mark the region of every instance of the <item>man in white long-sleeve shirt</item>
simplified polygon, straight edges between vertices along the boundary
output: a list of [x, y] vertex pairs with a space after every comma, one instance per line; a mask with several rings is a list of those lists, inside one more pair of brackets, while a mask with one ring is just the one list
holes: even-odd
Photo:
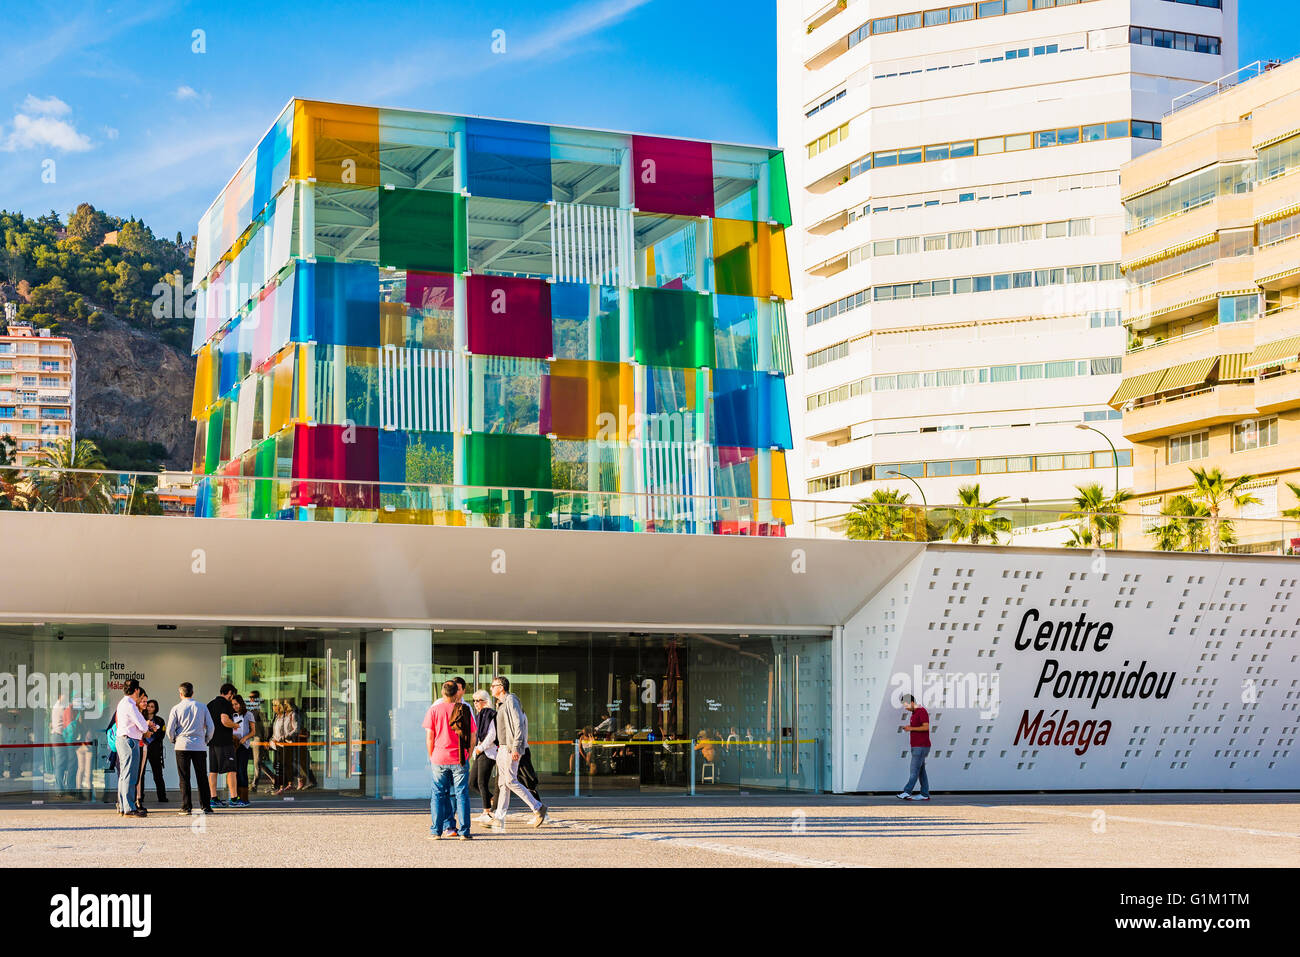
[[141, 738], [145, 734], [157, 729], [155, 724], [145, 720], [140, 708], [147, 700], [136, 679], [128, 679], [123, 686], [124, 694], [116, 709], [116, 748], [119, 761], [118, 790], [118, 811], [126, 816], [145, 817], [148, 812], [136, 805], [135, 798], [142, 757]]

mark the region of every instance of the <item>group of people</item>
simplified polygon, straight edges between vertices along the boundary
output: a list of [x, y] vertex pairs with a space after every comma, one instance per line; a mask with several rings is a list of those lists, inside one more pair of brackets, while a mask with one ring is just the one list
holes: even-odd
[[[247, 703], [232, 683], [221, 684], [218, 695], [204, 706], [195, 701], [193, 684], [185, 681], [178, 686], [179, 700], [163, 720], [157, 700], [150, 700], [136, 678], [127, 680], [109, 728], [118, 775], [117, 808], [119, 815], [146, 818], [144, 768], [146, 763], [152, 772], [158, 802], [169, 802], [163, 778], [164, 741], [172, 742], [180, 788], [180, 814], [194, 813], [191, 772], [198, 792], [198, 810], [209, 815], [216, 808], [245, 808], [263, 773], [269, 775], [277, 794], [289, 789], [314, 787], [316, 783], [306, 748], [298, 741], [304, 733], [301, 713], [290, 699], [277, 700], [270, 741], [266, 743], [260, 722], [261, 702], [257, 691]], [[265, 767], [267, 749], [276, 757], [271, 770]], [[219, 796], [219, 778], [225, 778], [227, 799]], [[250, 783], [249, 764], [255, 766], [255, 779]]]
[[504, 830], [512, 794], [524, 802], [533, 813], [528, 823], [537, 828], [547, 821], [547, 809], [540, 797], [529, 750], [527, 717], [517, 696], [509, 691], [510, 683], [506, 676], [496, 676], [491, 683], [491, 696], [481, 688], [473, 693], [473, 709], [464, 700], [466, 681], [459, 676], [444, 683], [440, 700], [430, 706], [423, 723], [432, 770], [431, 820], [430, 839], [471, 839], [470, 802], [470, 782], [484, 803], [479, 822], [495, 831]]

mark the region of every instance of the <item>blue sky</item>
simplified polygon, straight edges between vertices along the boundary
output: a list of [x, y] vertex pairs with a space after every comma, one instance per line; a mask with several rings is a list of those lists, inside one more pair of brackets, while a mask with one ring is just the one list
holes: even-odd
[[[115, 5], [60, 0], [8, 6], [5, 66], [0, 82], [0, 207], [36, 215], [52, 208], [64, 214], [84, 200], [117, 215], [142, 217], [159, 235], [192, 234], [201, 213], [291, 96], [758, 143], [776, 142], [774, 0], [533, 0], [529, 2], [328, 2], [193, 3], [141, 0]], [[1241, 62], [1300, 54], [1300, 13], [1290, 0], [1241, 0]], [[505, 53], [492, 52], [493, 32], [504, 31]], [[201, 29], [206, 52], [194, 52], [195, 31]]]

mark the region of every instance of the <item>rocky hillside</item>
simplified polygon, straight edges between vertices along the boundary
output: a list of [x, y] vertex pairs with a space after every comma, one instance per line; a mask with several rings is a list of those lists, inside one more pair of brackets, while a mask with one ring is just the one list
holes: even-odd
[[158, 442], [168, 448], [167, 467], [189, 470], [192, 458], [195, 426], [189, 417], [196, 364], [191, 356], [106, 313], [91, 327], [86, 322], [64, 321], [57, 332], [73, 339], [77, 352], [77, 398], [76, 421], [78, 434]]

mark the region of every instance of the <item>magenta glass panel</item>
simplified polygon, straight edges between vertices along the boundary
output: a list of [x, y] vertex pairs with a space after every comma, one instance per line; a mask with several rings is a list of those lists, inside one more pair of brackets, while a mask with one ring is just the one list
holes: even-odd
[[357, 509], [374, 509], [378, 507], [378, 485], [353, 483], [378, 481], [378, 430], [371, 427], [331, 425], [309, 426], [300, 424], [295, 426], [292, 468], [293, 478], [310, 480], [294, 482], [294, 505], [301, 508], [311, 505]]
[[697, 216], [715, 216], [712, 150], [712, 144], [646, 136], [632, 136], [635, 207], [640, 211]]
[[550, 288], [546, 281], [524, 278], [489, 276], [470, 276], [467, 281], [469, 351], [475, 354], [547, 359], [553, 352]]

